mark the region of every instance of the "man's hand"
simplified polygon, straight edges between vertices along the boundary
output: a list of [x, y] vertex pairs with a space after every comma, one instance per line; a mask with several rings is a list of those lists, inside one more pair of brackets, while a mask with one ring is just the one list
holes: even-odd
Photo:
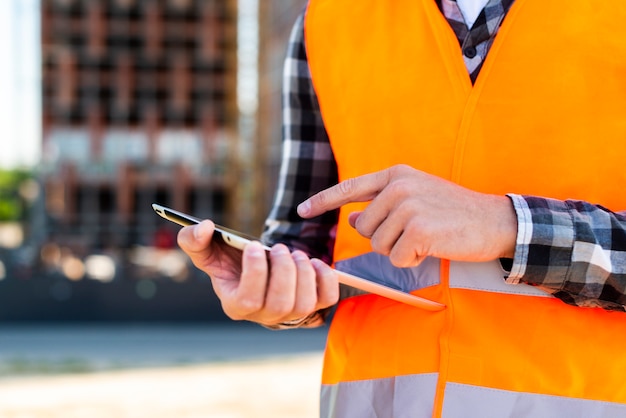
[[334, 305], [338, 299], [338, 288], [337, 275], [322, 261], [315, 259], [311, 260], [301, 251], [290, 252], [286, 246], [278, 244], [272, 248], [268, 257], [262, 245], [258, 242], [249, 243], [242, 252], [227, 245], [211, 241], [215, 225], [210, 221], [204, 221], [197, 225], [182, 228], [178, 235], [178, 243], [181, 248], [191, 259], [195, 266], [209, 275], [216, 293], [220, 299], [225, 313], [234, 320], [248, 320], [267, 325], [273, 325], [302, 318], [316, 311]]
[[385, 170], [346, 180], [313, 196], [298, 206], [298, 214], [305, 218], [313, 217], [351, 202], [371, 202], [363, 212], [354, 212], [349, 215], [349, 222], [363, 237], [370, 238], [373, 251], [389, 256], [391, 262], [398, 267], [416, 266], [426, 255], [461, 261], [484, 261], [513, 256], [517, 231], [517, 220], [511, 201], [505, 196], [489, 195], [475, 192], [438, 177], [420, 171], [404, 165], [398, 165]]

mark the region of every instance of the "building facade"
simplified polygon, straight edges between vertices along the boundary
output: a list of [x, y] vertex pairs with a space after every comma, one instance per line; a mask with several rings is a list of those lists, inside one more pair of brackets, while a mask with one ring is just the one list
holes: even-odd
[[[0, 248], [0, 267], [4, 266], [7, 274], [0, 274], [0, 319], [5, 321], [202, 320], [226, 319], [206, 275], [193, 267], [174, 242], [178, 227], [154, 214], [150, 205], [155, 202], [257, 234], [272, 203], [280, 161], [282, 71], [289, 32], [307, 0], [41, 0], [42, 160], [40, 168], [45, 210], [33, 211], [38, 215], [27, 223], [39, 236], [29, 246], [9, 252]], [[258, 100], [255, 110], [247, 114], [246, 135], [237, 101], [238, 45], [242, 4], [254, 8], [244, 11], [257, 21], [255, 68], [258, 72]]]
[[237, 4], [235, 0], [41, 0], [43, 150], [42, 163], [50, 239], [85, 248], [98, 248], [166, 244], [162, 237], [163, 221], [152, 212], [151, 203], [158, 203], [231, 225], [232, 199], [237, 188], [237, 115], [236, 92]]

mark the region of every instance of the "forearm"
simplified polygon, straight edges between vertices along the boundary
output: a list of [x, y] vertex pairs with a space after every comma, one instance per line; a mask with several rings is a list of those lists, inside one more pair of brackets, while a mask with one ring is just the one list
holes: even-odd
[[509, 195], [513, 202], [518, 219], [518, 233], [514, 261], [507, 283], [523, 282], [541, 287], [567, 303], [579, 306], [598, 306], [606, 309], [623, 310], [626, 303], [626, 216], [622, 213], [612, 212], [602, 207], [579, 201], [561, 201], [529, 196]]

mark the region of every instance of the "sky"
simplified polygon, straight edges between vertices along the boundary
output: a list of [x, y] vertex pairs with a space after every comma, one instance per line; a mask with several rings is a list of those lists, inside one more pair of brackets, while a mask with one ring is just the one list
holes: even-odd
[[39, 0], [0, 0], [0, 169], [8, 168], [29, 167], [36, 165], [40, 158], [41, 138], [40, 61], [39, 38]]

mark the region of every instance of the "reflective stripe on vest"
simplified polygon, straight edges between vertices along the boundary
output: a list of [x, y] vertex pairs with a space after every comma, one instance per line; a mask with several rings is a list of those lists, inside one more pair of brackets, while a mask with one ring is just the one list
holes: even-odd
[[390, 378], [349, 382], [344, 382], [334, 385], [323, 385], [321, 389], [320, 418], [374, 418], [389, 417], [426, 418], [431, 416], [438, 376], [437, 374], [399, 376]]
[[[435, 260], [430, 260], [420, 272], [413, 272], [414, 277], [428, 277], [430, 272], [439, 273], [440, 282], [411, 292], [418, 295], [445, 303], [449, 309], [434, 314], [373, 295], [356, 296], [342, 301], [337, 309], [329, 334], [322, 382], [330, 387], [359, 387], [359, 382], [391, 378], [404, 375], [440, 374], [438, 395], [442, 409], [449, 392], [442, 392], [449, 382], [486, 389], [475, 394], [488, 394], [497, 389], [520, 394], [538, 393], [565, 398], [594, 400], [612, 403], [626, 403], [626, 386], [623, 381], [626, 359], [622, 352], [626, 344], [626, 327], [623, 313], [571, 307], [531, 286], [505, 284], [498, 263], [451, 263], [442, 259], [437, 269]], [[397, 386], [385, 392], [390, 403], [395, 398], [394, 390], [405, 391]]]
[[[322, 386], [320, 418], [378, 418], [382, 417], [407, 418], [431, 417], [433, 410], [433, 401], [438, 378], [437, 374], [423, 374], [373, 380], [350, 382]], [[599, 402], [555, 396], [499, 390], [453, 383], [447, 383], [444, 396], [443, 415], [450, 418], [551, 417], [610, 418], [626, 416], [626, 405], [612, 402]]]
[[[310, 0], [305, 19], [305, 42], [314, 87], [342, 180], [403, 163], [481, 192], [499, 194], [512, 193], [587, 200], [617, 211], [626, 209], [624, 155], [626, 151], [626, 41], [626, 2], [516, 0], [502, 24], [474, 86], [470, 82], [456, 37], [433, 0]], [[345, 205], [340, 212], [335, 249], [336, 265], [447, 305], [445, 312], [427, 312], [372, 295], [353, 296], [339, 303], [329, 332], [322, 383], [338, 393], [324, 398], [329, 416], [361, 416], [362, 403], [370, 400], [374, 382], [386, 381], [376, 399], [378, 405], [405, 398], [405, 376], [438, 376], [432, 405], [434, 415], [454, 415], [465, 407], [460, 403], [469, 392], [478, 416], [489, 416], [491, 401], [511, 405], [510, 416], [532, 416], [530, 403], [545, 412], [541, 403], [557, 400], [569, 413], [568, 404], [592, 415], [609, 405], [626, 403], [626, 355], [626, 314], [569, 306], [533, 287], [505, 285], [497, 262], [476, 264], [428, 260], [421, 270], [391, 271], [385, 261], [370, 255], [372, 246], [349, 225], [348, 214], [364, 208], [367, 203]], [[369, 386], [352, 402], [339, 392], [358, 389], [363, 381]], [[393, 416], [403, 416], [394, 405]]]
[[445, 391], [445, 398], [443, 408], [443, 416], [451, 418], [486, 418], [491, 417], [495, 418], [504, 417], [516, 418], [525, 417], [609, 418], [626, 416], [626, 405], [618, 403], [593, 401], [530, 393], [523, 393], [471, 386], [452, 383], [447, 383]]
[[[341, 260], [336, 263], [337, 269], [395, 289], [410, 292], [439, 284], [441, 260], [433, 257], [427, 257], [419, 266], [408, 268], [398, 268], [393, 266], [388, 257], [371, 252], [345, 260]], [[551, 295], [536, 287], [524, 284], [512, 285], [505, 283], [504, 278], [505, 274], [498, 261], [476, 263], [452, 261], [450, 265], [450, 278], [449, 287], [458, 288], [480, 290], [492, 292], [534, 296], [551, 297]]]

